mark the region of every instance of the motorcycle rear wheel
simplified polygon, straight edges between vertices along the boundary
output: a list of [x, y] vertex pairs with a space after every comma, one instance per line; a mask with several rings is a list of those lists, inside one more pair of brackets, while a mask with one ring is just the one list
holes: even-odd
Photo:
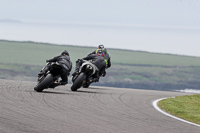
[[37, 92], [41, 92], [49, 85], [51, 85], [49, 84], [53, 81], [53, 77], [52, 74], [48, 74], [44, 79], [44, 80], [37, 84], [34, 88], [35, 91]]
[[83, 81], [86, 77], [85, 73], [80, 73], [76, 80], [74, 82], [72, 86], [71, 87], [72, 92], [73, 91], [77, 91], [77, 89], [78, 89], [82, 86], [83, 82]]

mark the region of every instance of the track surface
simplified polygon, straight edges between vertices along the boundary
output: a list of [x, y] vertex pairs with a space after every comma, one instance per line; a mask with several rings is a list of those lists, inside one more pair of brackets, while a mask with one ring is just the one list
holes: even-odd
[[30, 82], [6, 80], [0, 79], [0, 133], [199, 133], [200, 128], [177, 120], [164, 115], [154, 109], [152, 102], [158, 98], [186, 95], [186, 93], [156, 91], [114, 88], [100, 87], [91, 87], [87, 89], [82, 88], [76, 92], [72, 92], [69, 85], [57, 87], [56, 89], [48, 89], [41, 93], [34, 92], [33, 88], [36, 84], [36, 82]]

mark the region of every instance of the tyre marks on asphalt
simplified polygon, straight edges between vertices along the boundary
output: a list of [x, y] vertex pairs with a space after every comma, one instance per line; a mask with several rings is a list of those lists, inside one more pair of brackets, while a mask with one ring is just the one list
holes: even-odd
[[[187, 125], [182, 126], [182, 124], [166, 117], [156, 111], [151, 104], [153, 100], [171, 95], [184, 95], [180, 93], [165, 93], [154, 91], [137, 90], [101, 87], [80, 88], [77, 92], [72, 92], [70, 89], [71, 85], [61, 86], [54, 89], [46, 89], [40, 93], [34, 91], [33, 88], [37, 82], [12, 81], [0, 79], [0, 132], [6, 133], [23, 132], [63, 133], [75, 133], [79, 132], [84, 133], [101, 133], [110, 132], [119, 133], [142, 132], [158, 132], [162, 131], [167, 133], [172, 132], [182, 132], [180, 133], [196, 131], [198, 129], [188, 130]], [[176, 122], [176, 124], [172, 124], [172, 122]]]

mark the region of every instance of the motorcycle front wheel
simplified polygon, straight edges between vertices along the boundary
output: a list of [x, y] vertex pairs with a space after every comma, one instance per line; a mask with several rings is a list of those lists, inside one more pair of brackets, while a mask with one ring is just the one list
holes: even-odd
[[74, 82], [72, 86], [71, 87], [72, 92], [73, 91], [77, 91], [77, 89], [78, 89], [82, 86], [83, 82], [83, 81], [86, 77], [85, 73], [80, 73], [76, 80]]
[[35, 91], [37, 92], [41, 92], [49, 85], [51, 85], [49, 84], [53, 81], [53, 77], [52, 74], [48, 74], [43, 80], [44, 81], [39, 82], [34, 88]]

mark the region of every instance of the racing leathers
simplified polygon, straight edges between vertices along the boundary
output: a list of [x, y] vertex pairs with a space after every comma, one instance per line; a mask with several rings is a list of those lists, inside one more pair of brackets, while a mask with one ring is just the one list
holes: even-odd
[[110, 53], [109, 55], [106, 48], [101, 49], [99, 48], [97, 49], [89, 54], [89, 55], [94, 54], [102, 53], [105, 61], [106, 63], [106, 69], [110, 67], [111, 67], [111, 58]]
[[93, 82], [97, 82], [99, 81], [99, 77], [101, 76], [105, 76], [106, 74], [106, 70], [105, 72], [106, 67], [106, 63], [103, 57], [100, 56], [95, 54], [92, 54], [88, 55], [89, 56], [83, 58], [83, 59], [78, 59], [76, 62], [76, 69], [74, 74], [78, 72], [80, 66], [82, 65], [83, 61], [84, 60], [91, 60], [93, 64], [97, 67], [99, 71], [95, 73], [95, 75], [93, 77]]
[[[64, 85], [68, 83], [68, 77], [72, 68], [72, 63], [69, 56], [67, 55], [61, 55], [57, 56], [51, 59], [45, 61], [48, 62], [58, 62], [62, 67], [63, 73], [60, 75], [62, 80], [58, 83], [51, 86], [53, 87], [50, 88], [53, 88], [59, 85]], [[43, 69], [44, 70], [40, 72], [39, 75], [46, 72], [49, 69], [50, 65], [48, 65]]]

